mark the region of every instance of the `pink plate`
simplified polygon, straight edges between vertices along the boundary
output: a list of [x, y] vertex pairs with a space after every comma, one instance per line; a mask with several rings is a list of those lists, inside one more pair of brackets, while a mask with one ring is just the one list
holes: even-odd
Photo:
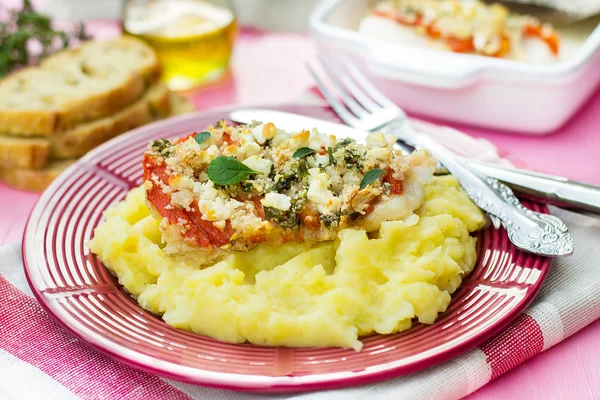
[[[228, 344], [170, 327], [159, 318], [143, 310], [122, 289], [113, 277], [86, 246], [107, 207], [125, 196], [126, 192], [141, 183], [141, 157], [149, 140], [161, 137], [176, 138], [227, 117], [226, 110], [181, 116], [137, 129], [101, 146], [78, 161], [53, 182], [40, 198], [29, 219], [23, 239], [23, 257], [30, 286], [41, 304], [69, 331], [95, 348], [129, 365], [167, 377], [187, 382], [216, 387], [249, 391], [299, 391], [340, 387], [365, 383], [411, 373], [447, 360], [475, 347], [501, 330], [525, 309], [537, 293], [552, 260], [519, 251], [509, 242], [505, 230], [490, 227], [479, 233], [477, 267], [455, 294], [447, 311], [432, 325], [417, 325], [408, 331], [392, 335], [373, 335], [365, 338], [362, 352], [339, 348], [270, 348], [246, 344], [238, 345]], [[328, 108], [286, 106], [279, 109], [320, 118], [336, 119]], [[548, 212], [544, 205], [527, 203], [535, 211]]]

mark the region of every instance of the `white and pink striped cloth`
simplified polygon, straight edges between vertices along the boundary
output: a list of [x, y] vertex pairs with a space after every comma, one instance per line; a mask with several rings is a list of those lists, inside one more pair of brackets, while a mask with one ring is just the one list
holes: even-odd
[[[566, 338], [600, 317], [600, 219], [553, 208], [551, 212], [566, 221], [577, 247], [572, 257], [556, 259], [539, 295], [532, 305], [504, 331], [478, 348], [448, 362], [421, 372], [375, 384], [340, 390], [281, 396], [242, 393], [207, 388], [174, 382], [123, 365], [89, 348], [61, 328], [41, 307], [33, 297], [24, 276], [19, 244], [0, 248], [0, 399], [150, 399], [154, 400], [189, 399], [229, 399], [248, 400], [290, 398], [301, 400], [384, 399], [457, 399], [470, 393], [523, 362]], [[489, 161], [501, 162], [495, 148], [488, 142], [471, 138], [454, 130], [434, 128], [426, 124], [418, 124], [421, 128], [457, 152]]]

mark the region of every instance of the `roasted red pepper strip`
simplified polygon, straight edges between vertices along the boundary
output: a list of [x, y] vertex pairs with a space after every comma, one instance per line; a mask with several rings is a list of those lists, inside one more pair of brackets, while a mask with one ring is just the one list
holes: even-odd
[[321, 226], [319, 214], [308, 207], [304, 207], [304, 209], [300, 212], [299, 216], [304, 226], [310, 229], [319, 229]]
[[192, 210], [189, 214], [194, 221], [200, 228], [209, 239], [212, 244], [218, 246], [222, 246], [228, 244], [231, 236], [233, 232], [231, 226], [231, 221], [227, 219], [225, 229], [222, 231], [215, 227], [213, 222], [202, 219], [202, 214], [199, 210], [196, 202], [192, 202], [190, 206], [191, 210]]
[[188, 140], [189, 138], [194, 137], [198, 134], [198, 132], [194, 132], [190, 134], [183, 137], [179, 139], [174, 142], [175, 144], [182, 143]]
[[252, 199], [252, 201], [254, 204], [256, 215], [260, 218], [264, 220], [265, 218], [264, 208], [259, 197], [256, 197]]
[[446, 43], [450, 49], [454, 52], [463, 53], [470, 53], [475, 51], [474, 43], [473, 42], [473, 38], [463, 39], [459, 39], [455, 37], [450, 36], [445, 39]]
[[545, 42], [555, 56], [559, 54], [559, 40], [557, 35], [555, 31], [551, 29], [545, 32], [541, 24], [531, 24], [531, 23], [524, 26], [523, 33], [528, 36], [534, 36], [539, 38]]
[[[425, 26], [427, 35], [433, 39], [437, 39], [441, 37], [441, 32], [434, 22], [428, 25], [424, 25], [422, 15], [409, 16], [401, 14], [377, 10], [373, 10], [373, 15], [389, 18], [400, 24], [413, 27], [418, 26]], [[559, 55], [559, 37], [553, 29], [544, 30], [543, 26], [538, 23], [528, 23], [523, 28], [523, 35], [537, 37], [544, 41], [554, 55]], [[464, 39], [459, 39], [452, 36], [447, 36], [444, 39], [449, 48], [454, 52], [463, 53], [470, 53], [475, 52], [475, 49], [472, 37]], [[510, 39], [505, 33], [502, 38], [500, 49], [490, 56], [497, 57], [503, 57], [510, 52], [512, 45]]]
[[394, 172], [395, 171], [390, 168], [388, 168], [384, 178], [384, 181], [391, 184], [392, 188], [391, 193], [394, 194], [398, 195], [403, 194], [403, 183], [401, 180], [395, 179], [393, 177]]
[[186, 239], [192, 241], [201, 247], [208, 247], [212, 245], [221, 246], [228, 244], [232, 233], [231, 223], [227, 220], [225, 229], [221, 231], [210, 221], [203, 220], [202, 215], [198, 209], [196, 203], [192, 203], [191, 208], [191, 213], [185, 210], [171, 205], [171, 197], [169, 193], [164, 193], [161, 186], [155, 183], [152, 179], [154, 174], [166, 185], [168, 185], [169, 176], [166, 170], [166, 165], [160, 157], [145, 154], [143, 161], [143, 179], [152, 183], [152, 188], [146, 191], [148, 200], [156, 209], [161, 216], [166, 217], [170, 224], [179, 224], [183, 221], [189, 228], [181, 235]]

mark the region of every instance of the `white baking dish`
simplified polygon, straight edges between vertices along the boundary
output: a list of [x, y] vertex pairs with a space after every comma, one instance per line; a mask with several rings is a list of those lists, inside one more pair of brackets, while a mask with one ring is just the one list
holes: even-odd
[[546, 134], [558, 129], [573, 116], [600, 84], [600, 26], [595, 22], [584, 27], [580, 26], [579, 43], [570, 43], [577, 46], [568, 57], [554, 64], [536, 64], [486, 57], [460, 54], [387, 42], [367, 37], [357, 31], [360, 21], [375, 2], [371, 0], [323, 0], [314, 11], [310, 19], [310, 29], [323, 51], [343, 51], [359, 62], [381, 90], [401, 107], [411, 112], [451, 121], [528, 134]]

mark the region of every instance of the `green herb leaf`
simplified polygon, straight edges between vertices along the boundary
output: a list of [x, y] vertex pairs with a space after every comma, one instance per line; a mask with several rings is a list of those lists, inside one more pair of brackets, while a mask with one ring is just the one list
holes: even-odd
[[295, 158], [302, 158], [313, 154], [316, 152], [312, 149], [307, 147], [301, 147], [295, 151], [292, 157]]
[[253, 170], [233, 157], [219, 156], [211, 162], [208, 168], [208, 176], [211, 181], [218, 185], [232, 185], [244, 181], [249, 175], [256, 174], [261, 174], [261, 173]]
[[150, 146], [153, 151], [164, 157], [167, 157], [171, 155], [170, 149], [172, 145], [170, 141], [166, 139], [161, 138], [160, 140], [155, 140], [150, 142]]
[[328, 157], [329, 161], [329, 165], [331, 165], [332, 166], [337, 164], [337, 161], [334, 155], [335, 150], [331, 147], [328, 147], [327, 150]]
[[30, 0], [24, 0], [21, 9], [6, 10], [0, 23], [0, 77], [19, 67], [37, 63], [43, 58], [61, 49], [69, 46], [71, 39], [85, 40], [87, 38], [81, 24], [79, 30], [71, 29], [67, 31], [59, 30], [54, 30], [52, 21], [49, 16], [36, 12], [32, 6]]
[[378, 168], [374, 168], [374, 169], [368, 171], [365, 175], [361, 181], [360, 186], [361, 189], [363, 189], [378, 179], [384, 172], [383, 170]]
[[203, 143], [204, 142], [210, 138], [211, 136], [210, 132], [206, 131], [198, 133], [194, 136], [194, 140], [199, 144]]

